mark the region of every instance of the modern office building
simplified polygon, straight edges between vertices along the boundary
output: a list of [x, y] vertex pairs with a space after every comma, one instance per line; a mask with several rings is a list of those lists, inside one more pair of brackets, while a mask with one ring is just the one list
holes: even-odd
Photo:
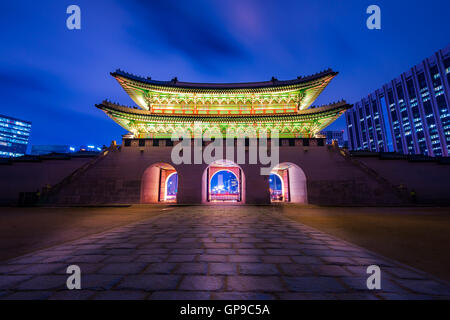
[[408, 154], [420, 154], [432, 156], [449, 156], [450, 150], [450, 114], [449, 110], [450, 102], [450, 45], [431, 56], [355, 104], [353, 108], [346, 112], [346, 118], [350, 150], [363, 150], [393, 152]]
[[23, 156], [26, 152], [30, 134], [31, 130], [31, 122], [21, 120], [7, 116], [0, 115], [0, 157], [16, 157]]
[[326, 143], [328, 144], [332, 144], [333, 141], [337, 141], [338, 145], [341, 147], [345, 146], [344, 145], [344, 130], [325, 130], [320, 132], [320, 134], [324, 135], [326, 138]]

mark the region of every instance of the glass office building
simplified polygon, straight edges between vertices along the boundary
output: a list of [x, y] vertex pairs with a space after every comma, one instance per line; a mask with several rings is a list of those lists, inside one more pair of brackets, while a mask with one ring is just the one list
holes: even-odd
[[27, 148], [28, 143], [31, 130], [31, 122], [26, 121], [6, 116], [0, 115], [0, 157], [17, 157], [25, 155]]
[[396, 152], [407, 154], [420, 154], [432, 156], [449, 156], [450, 150], [450, 98], [449, 94], [450, 78], [450, 45], [431, 56], [355, 104], [353, 108], [346, 112], [346, 120], [350, 150], [368, 150], [373, 151]]

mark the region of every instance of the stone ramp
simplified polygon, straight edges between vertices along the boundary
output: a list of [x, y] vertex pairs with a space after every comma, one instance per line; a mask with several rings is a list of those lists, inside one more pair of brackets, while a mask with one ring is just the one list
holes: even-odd
[[43, 202], [45, 204], [68, 205], [86, 205], [109, 204], [131, 204], [140, 202], [140, 180], [127, 180], [117, 174], [126, 172], [126, 169], [121, 161], [120, 152], [116, 147], [111, 147], [104, 155], [96, 159], [83, 168], [79, 168], [78, 171], [62, 180]]
[[416, 194], [416, 203], [436, 206], [441, 205], [450, 206], [450, 192], [447, 191], [450, 189], [450, 166], [448, 162], [445, 162], [445, 158], [434, 161], [410, 161], [407, 159], [394, 159], [390, 160], [376, 157], [355, 157], [362, 163], [371, 168], [383, 176], [388, 177], [391, 183], [397, 186], [403, 186], [407, 195], [413, 190]]
[[[306, 226], [285, 218], [272, 207], [193, 207], [176, 208], [156, 217], [14, 259], [0, 265], [0, 298], [7, 299], [450, 299], [450, 285], [427, 274], [400, 264]], [[65, 287], [67, 276], [64, 271], [71, 264], [79, 265], [82, 272], [82, 290], [69, 291]], [[381, 290], [368, 290], [366, 286], [366, 267], [374, 264], [381, 267]]]
[[410, 203], [409, 199], [405, 197], [404, 193], [399, 192], [386, 176], [382, 176], [370, 168], [362, 166], [358, 163], [350, 159], [342, 150], [332, 146], [328, 146], [325, 154], [325, 149], [314, 151], [322, 151], [321, 154], [316, 155], [314, 161], [324, 172], [318, 178], [312, 179], [308, 179], [308, 203], [311, 204], [333, 206], [355, 206], [404, 205]]

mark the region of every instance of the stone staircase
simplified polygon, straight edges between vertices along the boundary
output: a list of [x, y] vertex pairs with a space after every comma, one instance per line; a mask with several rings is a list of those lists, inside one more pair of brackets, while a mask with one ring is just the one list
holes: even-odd
[[378, 182], [383, 185], [390, 190], [391, 190], [397, 195], [399, 199], [406, 203], [410, 203], [411, 201], [407, 186], [403, 185], [399, 186], [392, 183], [378, 172], [372, 168], [368, 166], [363, 162], [354, 157], [352, 157], [347, 149], [338, 148], [333, 146], [333, 150], [341, 155], [345, 159], [374, 179]]
[[57, 202], [58, 194], [63, 190], [73, 183], [88, 170], [96, 166], [100, 162], [107, 157], [110, 153], [117, 149], [117, 146], [113, 145], [108, 148], [104, 150], [97, 156], [74, 171], [63, 179], [58, 183], [48, 189], [44, 189], [40, 198], [39, 203], [43, 205], [50, 204], [54, 204]]

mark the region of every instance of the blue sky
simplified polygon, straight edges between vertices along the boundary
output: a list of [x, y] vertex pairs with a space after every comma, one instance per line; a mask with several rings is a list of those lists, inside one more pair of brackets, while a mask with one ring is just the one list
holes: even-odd
[[[450, 2], [438, 0], [422, 1], [379, 1], [309, 0], [269, 1], [263, 0], [117, 1], [93, 0], [51, 1], [19, 1], [0, 2], [0, 90], [1, 94], [0, 113], [33, 121], [31, 144], [109, 144], [111, 140], [118, 140], [126, 132], [93, 105], [106, 98], [127, 105], [135, 105], [108, 73], [118, 68], [138, 75], [167, 80], [177, 76], [179, 80], [198, 82], [231, 82], [267, 80], [274, 76], [281, 80], [314, 73], [330, 67], [340, 73], [323, 92], [315, 104], [325, 104], [343, 98], [353, 103], [448, 44], [450, 31]], [[82, 17], [82, 29], [73, 31], [66, 29], [66, 8], [72, 4], [80, 5]], [[372, 3], [381, 7], [382, 30], [367, 30], [365, 9]], [[328, 128], [344, 130], [345, 122], [342, 117]]]

